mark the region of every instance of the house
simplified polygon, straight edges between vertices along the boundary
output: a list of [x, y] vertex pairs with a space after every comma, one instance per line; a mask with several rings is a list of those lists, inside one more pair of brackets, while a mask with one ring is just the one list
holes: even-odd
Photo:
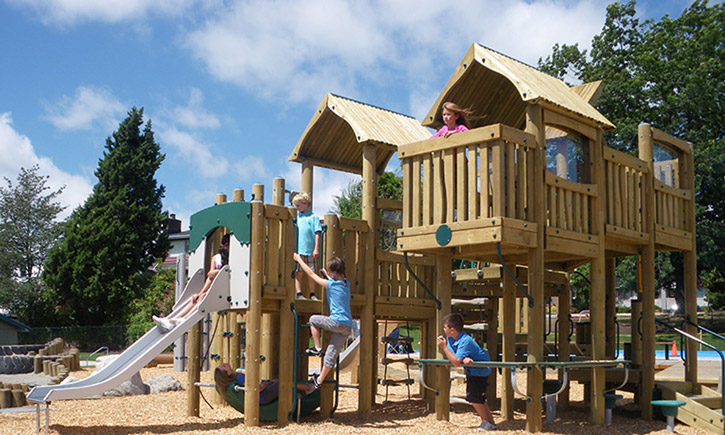
[[0, 345], [18, 345], [18, 331], [30, 331], [31, 328], [6, 315], [0, 314]]

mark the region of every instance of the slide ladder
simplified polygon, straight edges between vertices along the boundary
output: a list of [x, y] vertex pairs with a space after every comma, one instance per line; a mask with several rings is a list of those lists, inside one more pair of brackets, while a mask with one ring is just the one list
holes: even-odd
[[722, 395], [717, 391], [699, 383], [672, 381], [656, 381], [655, 386], [661, 390], [663, 399], [684, 401], [686, 403], [678, 409], [676, 419], [686, 425], [721, 435], [725, 434], [725, 419], [722, 408]]

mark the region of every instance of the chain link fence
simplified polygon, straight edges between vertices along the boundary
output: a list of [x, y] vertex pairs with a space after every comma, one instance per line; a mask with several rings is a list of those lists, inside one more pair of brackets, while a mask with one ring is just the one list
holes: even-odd
[[77, 348], [82, 352], [92, 352], [101, 347], [106, 346], [112, 351], [122, 350], [127, 347], [127, 334], [126, 327], [122, 325], [113, 325], [111, 326], [59, 327], [47, 327], [33, 328], [29, 331], [19, 331], [18, 336], [19, 344], [40, 344], [48, 342], [53, 339], [59, 337], [63, 339], [66, 344]]

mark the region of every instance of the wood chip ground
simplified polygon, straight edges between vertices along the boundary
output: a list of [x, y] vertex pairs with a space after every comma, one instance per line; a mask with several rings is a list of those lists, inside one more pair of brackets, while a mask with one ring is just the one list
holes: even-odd
[[[451, 405], [450, 421], [437, 421], [434, 413], [427, 410], [424, 402], [417, 396], [418, 386], [411, 387], [414, 397], [408, 400], [406, 387], [390, 387], [388, 401], [383, 405], [385, 388], [380, 386], [371, 418], [363, 420], [357, 416], [357, 391], [351, 389], [341, 390], [339, 407], [333, 419], [325, 419], [317, 412], [285, 427], [270, 425], [249, 428], [244, 426], [243, 416], [231, 407], [212, 403], [213, 409], [201, 400], [200, 417], [187, 417], [186, 391], [139, 396], [60, 401], [51, 403], [49, 434], [83, 435], [177, 434], [181, 435], [204, 434], [242, 434], [313, 433], [317, 435], [334, 434], [399, 434], [413, 435], [477, 433], [480, 421], [471, 406], [462, 404]], [[625, 393], [625, 398], [619, 401], [611, 425], [594, 425], [589, 422], [589, 407], [582, 402], [583, 386], [573, 382], [571, 389], [571, 410], [558, 415], [553, 423], [544, 422], [542, 434], [668, 434], [664, 421], [646, 421], [640, 418], [632, 403], [632, 395]], [[0, 414], [0, 434], [14, 435], [35, 433], [36, 415], [34, 411], [25, 413]], [[525, 400], [517, 399], [514, 421], [501, 421], [497, 400], [491, 406], [500, 434], [525, 434]], [[170, 365], [142, 369], [141, 374], [143, 380], [161, 374], [170, 374], [187, 387], [186, 373], [174, 372]], [[678, 424], [674, 427], [677, 434], [707, 434], [702, 431]], [[465, 387], [459, 379], [452, 385], [452, 396], [465, 396]], [[80, 378], [88, 376], [92, 370], [86, 369], [71, 374]], [[202, 372], [202, 382], [213, 382], [209, 372]], [[345, 385], [350, 383], [350, 373], [342, 373], [341, 380]], [[208, 388], [203, 390], [207, 399], [212, 402], [212, 391]], [[519, 383], [525, 391], [525, 376], [519, 376]], [[44, 414], [41, 413], [41, 433], [44, 432]]]

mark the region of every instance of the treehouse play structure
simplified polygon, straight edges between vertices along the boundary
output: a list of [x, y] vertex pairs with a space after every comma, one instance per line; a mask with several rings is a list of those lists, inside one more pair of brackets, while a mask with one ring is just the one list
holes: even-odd
[[[442, 317], [454, 310], [461, 312], [481, 345], [485, 344], [502, 377], [491, 371], [489, 398], [496, 398], [496, 381], [502, 382], [501, 416], [513, 420], [515, 391], [526, 398], [526, 429], [532, 433], [542, 430], [544, 411], [567, 410], [569, 379], [585, 383], [593, 424], [603, 424], [616, 399], [616, 389], [634, 391], [643, 418], [652, 418], [654, 390], [669, 402], [683, 401], [676, 418], [691, 425], [723, 434], [721, 394], [698, 383], [696, 342], [687, 341], [684, 382], [661, 385], [655, 384], [655, 251], [681, 251], [684, 257], [686, 314], [691, 321], [682, 333], [697, 335], [693, 146], [643, 123], [639, 126], [638, 158], [607, 147], [602, 134], [616, 127], [593, 107], [603, 87], [601, 81], [570, 87], [562, 81], [488, 48], [473, 44], [421, 124], [411, 117], [331, 94], [326, 95], [288, 159], [302, 165], [301, 191], [312, 193], [315, 166], [362, 175], [362, 219], [324, 215], [323, 262], [335, 255], [345, 260], [352, 293], [351, 308], [360, 326], [357, 369], [352, 375], [358, 389], [358, 411], [363, 418], [372, 411], [379, 385], [394, 385], [411, 381], [379, 379], [378, 364], [392, 361], [378, 354], [379, 324], [392, 320], [420, 325], [420, 393], [441, 420], [449, 419], [450, 367], [436, 346]], [[279, 425], [290, 421], [302, 405], [293, 385], [307, 378], [310, 363], [302, 351], [309, 341], [309, 330], [303, 327], [309, 315], [327, 312], [324, 294], [317, 288], [321, 300], [295, 299], [292, 256], [296, 242], [295, 209], [287, 205], [284, 179], [274, 179], [271, 204], [265, 203], [264, 186], [254, 185], [251, 202], [244, 202], [244, 192], [235, 190], [232, 202], [218, 194], [217, 204], [192, 216], [189, 271], [202, 278], [224, 232], [233, 234], [229, 269], [218, 277], [208, 297], [219, 299], [201, 306], [213, 314], [212, 368], [224, 362], [245, 369], [247, 387], [242, 401], [245, 425], [257, 426], [262, 418], [256, 387], [262, 379], [279, 378], [279, 397], [276, 407]], [[634, 307], [631, 352], [626, 361], [617, 360], [615, 317], [615, 258], [625, 256], [640, 257], [641, 288]], [[590, 325], [584, 345], [570, 344], [569, 273], [583, 264], [590, 264]], [[188, 415], [199, 415], [200, 323], [185, 325], [188, 336]], [[474, 111], [472, 130], [434, 139], [426, 127], [439, 128], [441, 106], [448, 100]], [[378, 179], [396, 152], [403, 169], [403, 200], [378, 198]], [[332, 416], [336, 406], [335, 375], [322, 386], [318, 407], [323, 416]], [[547, 302], [558, 298], [557, 340], [545, 340]], [[380, 230], [397, 229], [396, 251], [380, 250]], [[526, 371], [526, 390], [518, 391], [514, 375]], [[381, 215], [381, 210], [398, 212], [400, 223]]]

